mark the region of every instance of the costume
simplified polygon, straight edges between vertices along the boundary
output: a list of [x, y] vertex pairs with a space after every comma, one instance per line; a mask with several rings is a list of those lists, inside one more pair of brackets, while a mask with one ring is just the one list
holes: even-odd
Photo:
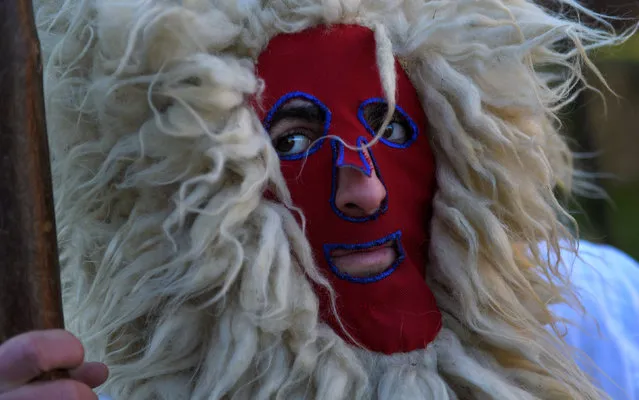
[[[189, 398], [280, 399], [593, 399], [601, 397], [551, 328], [554, 319], [547, 304], [575, 299], [551, 257], [571, 235], [556, 215], [567, 216], [552, 191], [571, 187], [571, 154], [557, 131], [552, 112], [566, 101], [581, 77], [582, 46], [594, 47], [620, 40], [615, 34], [592, 29], [524, 1], [208, 1], [48, 1], [35, 1], [46, 61], [46, 89], [67, 312], [70, 328], [86, 342], [89, 357], [106, 361], [112, 372], [104, 391], [117, 399], [184, 399]], [[342, 184], [349, 179], [375, 183], [379, 202], [372, 208], [350, 202]], [[274, 126], [294, 112], [297, 119], [320, 121], [320, 132], [273, 137]], [[361, 269], [378, 264], [384, 267], [374, 272]], [[540, 67], [564, 67], [561, 74]], [[538, 243], [546, 242], [550, 251], [540, 252]]]
[[[368, 349], [387, 354], [409, 352], [432, 342], [441, 327], [441, 317], [433, 296], [424, 279], [427, 252], [420, 251], [428, 237], [423, 225], [429, 218], [430, 206], [434, 194], [435, 166], [427, 135], [427, 122], [417, 94], [398, 63], [391, 67], [398, 71], [396, 106], [406, 120], [406, 132], [394, 142], [382, 138], [380, 144], [363, 151], [356, 148], [372, 141], [379, 126], [371, 127], [364, 116], [367, 107], [386, 103], [376, 61], [376, 43], [372, 29], [356, 25], [338, 25], [330, 27], [322, 26], [304, 31], [300, 34], [279, 35], [270, 42], [257, 60], [258, 74], [264, 81], [263, 105], [266, 112], [260, 116], [268, 130], [273, 118], [284, 105], [297, 98], [307, 99], [324, 111], [323, 136], [309, 149], [282, 156], [281, 168], [294, 204], [302, 209], [308, 222], [307, 233], [316, 260], [337, 296], [337, 307], [351, 328], [342, 327], [335, 317], [329, 294], [319, 289], [321, 318], [348, 341], [349, 335]], [[341, 199], [337, 187], [339, 171], [345, 168], [355, 169], [352, 173], [369, 177], [375, 173], [383, 187], [382, 203], [372, 206], [373, 210], [355, 215], [345, 215], [338, 205]], [[339, 249], [356, 249], [360, 251], [386, 245], [397, 253], [393, 263], [381, 272], [360, 277], [340, 271], [332, 256]], [[325, 138], [333, 134], [343, 140]], [[404, 291], [404, 296], [393, 295]]]

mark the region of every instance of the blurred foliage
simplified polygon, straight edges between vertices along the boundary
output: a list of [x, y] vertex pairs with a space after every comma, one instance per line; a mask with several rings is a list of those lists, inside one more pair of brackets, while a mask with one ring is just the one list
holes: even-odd
[[[593, 181], [607, 192], [609, 199], [596, 199], [578, 198], [576, 203], [571, 206], [574, 215], [580, 224], [580, 236], [588, 240], [613, 245], [639, 260], [639, 121], [635, 115], [639, 109], [639, 35], [635, 35], [622, 46], [603, 49], [594, 54], [593, 60], [617, 96], [608, 92], [602, 85], [594, 85], [604, 94], [607, 113], [601, 96], [591, 91], [582, 93], [571, 108], [564, 111], [565, 131], [570, 137], [575, 151], [589, 153], [594, 156], [576, 161], [578, 168], [598, 177]], [[596, 78], [589, 76], [589, 81], [595, 84]]]
[[593, 54], [593, 59], [596, 63], [611, 62], [639, 62], [639, 35], [635, 34], [622, 45], [607, 47], [600, 50]]
[[639, 260], [639, 182], [633, 182], [635, 183], [609, 188], [608, 191], [614, 202], [614, 208], [610, 215], [609, 225], [610, 227], [610, 242], [620, 248], [624, 250], [635, 258]]

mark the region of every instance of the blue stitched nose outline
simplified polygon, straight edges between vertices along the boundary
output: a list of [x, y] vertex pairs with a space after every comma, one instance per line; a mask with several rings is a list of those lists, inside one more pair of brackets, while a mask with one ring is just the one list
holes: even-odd
[[[363, 151], [369, 151], [366, 149], [356, 150], [359, 160], [350, 160], [351, 162], [345, 160], [345, 149], [344, 144], [338, 141], [335, 141], [338, 148], [338, 154], [337, 159], [335, 162], [335, 167], [339, 168], [342, 167], [350, 167], [358, 170], [364, 174], [368, 177], [372, 177], [372, 169], [373, 167], [369, 161]], [[360, 136], [357, 140], [356, 147], [364, 147], [367, 143], [366, 139]]]
[[[357, 150], [359, 161], [356, 163], [352, 162], [345, 162], [344, 152], [353, 150], [346, 150], [343, 144], [337, 140], [332, 139], [331, 144], [333, 152], [331, 193], [330, 204], [337, 216], [346, 221], [359, 223], [374, 220], [385, 213], [388, 209], [388, 191], [378, 167], [373, 154], [370, 148]], [[348, 167], [356, 169], [368, 177], [371, 177], [374, 168], [377, 177], [385, 188], [386, 195], [379, 208], [374, 214], [363, 217], [351, 217], [345, 214], [337, 207], [336, 203], [337, 181], [339, 168]], [[359, 136], [356, 143], [359, 148], [368, 144], [366, 138]], [[369, 162], [363, 151], [368, 151], [370, 162]]]

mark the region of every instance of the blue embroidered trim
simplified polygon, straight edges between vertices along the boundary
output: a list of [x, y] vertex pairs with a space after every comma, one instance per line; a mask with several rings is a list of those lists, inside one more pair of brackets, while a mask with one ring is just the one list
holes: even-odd
[[[406, 142], [402, 144], [394, 143], [380, 136], [380, 141], [389, 146], [395, 148], [400, 148], [400, 149], [409, 147], [417, 138], [419, 130], [417, 126], [407, 113], [400, 107], [396, 105], [396, 110], [404, 117], [410, 126], [412, 134]], [[362, 124], [371, 135], [375, 137], [376, 133], [368, 124], [364, 116], [364, 110], [367, 105], [375, 103], [382, 103], [386, 104], [386, 100], [382, 98], [371, 98], [361, 103], [358, 109], [358, 118]]]
[[[336, 167], [351, 167], [356, 169], [360, 171], [366, 175], [366, 176], [371, 177], [372, 173], [370, 162], [366, 158], [364, 154], [365, 150], [361, 150], [357, 151], [363, 167], [353, 164], [346, 164], [343, 162], [344, 156], [344, 145], [341, 143], [335, 140], [337, 144], [338, 148], [338, 157], [336, 163]], [[365, 138], [359, 137], [356, 142], [356, 146], [359, 147], [365, 146], [368, 143]]]
[[312, 102], [320, 108], [325, 113], [324, 129], [320, 139], [313, 144], [306, 152], [299, 153], [286, 156], [279, 155], [280, 160], [299, 160], [307, 157], [320, 149], [324, 141], [324, 137], [326, 137], [331, 121], [331, 113], [327, 106], [322, 103], [319, 99], [312, 95], [299, 91], [295, 91], [286, 94], [279, 99], [277, 101], [268, 112], [263, 122], [264, 129], [268, 132], [270, 128], [270, 122], [275, 114], [281, 106], [290, 100], [297, 98], [303, 98]]
[[[331, 140], [331, 144], [333, 151], [332, 174], [331, 190], [330, 205], [337, 216], [346, 221], [359, 223], [374, 220], [386, 212], [388, 208], [388, 190], [380, 172], [371, 149], [365, 150], [369, 152], [370, 158], [378, 178], [384, 187], [386, 192], [386, 196], [382, 201], [380, 208], [373, 214], [365, 217], [350, 217], [343, 213], [337, 206], [335, 200], [336, 198], [338, 169], [337, 165], [340, 155], [340, 149], [342, 153], [342, 159], [344, 149], [342, 144], [336, 140]], [[360, 137], [357, 141], [358, 145], [362, 142], [366, 144], [366, 139]], [[370, 166], [369, 162], [364, 157], [365, 164]], [[359, 155], [364, 158], [363, 154]], [[369, 173], [367, 176], [371, 176]], [[361, 168], [356, 169], [361, 170]]]
[[[358, 244], [325, 244], [323, 247], [325, 258], [333, 273], [341, 279], [356, 283], [373, 283], [381, 280], [391, 275], [404, 260], [405, 255], [401, 241], [401, 231], [398, 231], [379, 239], [369, 242]], [[376, 275], [368, 277], [354, 277], [344, 273], [340, 272], [333, 262], [332, 258], [330, 255], [333, 250], [343, 249], [348, 250], [358, 250], [367, 249], [383, 245], [393, 240], [397, 256], [396, 260], [384, 271]]]

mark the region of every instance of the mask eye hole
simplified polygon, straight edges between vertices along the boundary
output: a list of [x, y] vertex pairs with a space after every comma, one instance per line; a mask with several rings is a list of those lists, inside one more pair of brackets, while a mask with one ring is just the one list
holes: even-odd
[[[400, 148], [405, 148], [411, 145], [417, 137], [417, 129], [411, 118], [398, 106], [396, 106], [393, 118], [381, 135], [379, 140], [391, 147]], [[370, 99], [361, 104], [358, 113], [359, 119], [373, 137], [377, 135], [385, 119], [388, 108], [386, 101], [383, 99]]]
[[309, 95], [302, 93], [292, 93], [283, 97], [275, 104], [264, 122], [264, 127], [268, 132], [274, 147], [281, 160], [291, 160], [302, 159], [318, 150], [322, 144], [321, 138], [325, 136], [330, 122], [330, 114], [327, 108], [320, 101]]
[[407, 126], [407, 124], [398, 121], [394, 119], [385, 129], [382, 137], [389, 142], [397, 144], [402, 145], [406, 143], [410, 140], [411, 136]]
[[304, 153], [310, 148], [314, 137], [314, 131], [299, 130], [292, 132], [288, 132], [279, 137], [272, 139], [272, 143], [278, 154], [282, 157], [288, 157]]

